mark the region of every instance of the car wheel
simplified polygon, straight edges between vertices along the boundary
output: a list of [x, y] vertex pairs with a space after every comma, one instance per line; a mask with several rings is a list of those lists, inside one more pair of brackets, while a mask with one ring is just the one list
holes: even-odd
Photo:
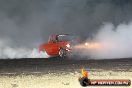
[[59, 57], [64, 58], [65, 58], [66, 54], [66, 53], [65, 49], [61, 48], [59, 51]]

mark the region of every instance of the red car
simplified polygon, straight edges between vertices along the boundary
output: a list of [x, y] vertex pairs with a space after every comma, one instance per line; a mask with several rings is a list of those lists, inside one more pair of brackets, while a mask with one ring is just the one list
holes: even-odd
[[60, 34], [58, 35], [51, 35], [49, 38], [49, 39], [48, 43], [45, 43], [39, 46], [39, 51], [42, 52], [42, 51], [47, 53], [48, 55], [53, 56], [58, 56], [63, 57], [67, 56], [67, 54], [71, 51], [72, 47], [73, 40], [75, 43], [75, 39], [78, 39], [76, 38], [75, 37], [75, 36], [67, 34]]

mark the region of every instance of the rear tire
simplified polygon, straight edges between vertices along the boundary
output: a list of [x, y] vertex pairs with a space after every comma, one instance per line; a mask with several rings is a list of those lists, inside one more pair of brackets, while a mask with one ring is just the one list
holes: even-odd
[[66, 50], [62, 48], [60, 48], [59, 53], [59, 57], [64, 59], [66, 56]]

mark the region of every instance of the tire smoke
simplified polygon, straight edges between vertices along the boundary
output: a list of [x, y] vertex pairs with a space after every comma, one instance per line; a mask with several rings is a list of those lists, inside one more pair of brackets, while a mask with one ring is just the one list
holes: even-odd
[[[83, 50], [81, 54], [81, 56], [90, 56], [90, 58], [99, 59], [107, 59], [105, 58], [109, 59], [114, 58], [112, 59], [117, 58], [127, 58], [132, 57], [132, 48], [131, 50], [132, 46], [132, 22], [131, 22], [127, 24], [120, 24], [116, 27], [111, 23], [106, 23], [103, 25], [102, 25], [100, 29], [97, 33], [92, 40], [90, 40], [91, 42], [95, 42], [99, 43], [102, 47], [98, 49], [91, 49]], [[88, 38], [87, 42], [89, 42], [89, 40]]]
[[14, 59], [29, 58], [48, 58], [49, 57], [46, 53], [42, 52], [39, 52], [37, 48], [33, 48], [33, 49], [25, 47], [13, 47], [13, 45], [12, 41], [6, 38], [2, 39], [0, 39], [0, 58], [3, 59]]

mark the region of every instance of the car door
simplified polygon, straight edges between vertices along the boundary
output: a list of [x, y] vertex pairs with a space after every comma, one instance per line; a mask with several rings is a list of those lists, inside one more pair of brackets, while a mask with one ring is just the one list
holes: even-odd
[[56, 41], [56, 36], [52, 36], [52, 42], [50, 46], [52, 47], [50, 47], [51, 51], [52, 56], [53, 55], [57, 55], [59, 51], [59, 44], [57, 40]]

